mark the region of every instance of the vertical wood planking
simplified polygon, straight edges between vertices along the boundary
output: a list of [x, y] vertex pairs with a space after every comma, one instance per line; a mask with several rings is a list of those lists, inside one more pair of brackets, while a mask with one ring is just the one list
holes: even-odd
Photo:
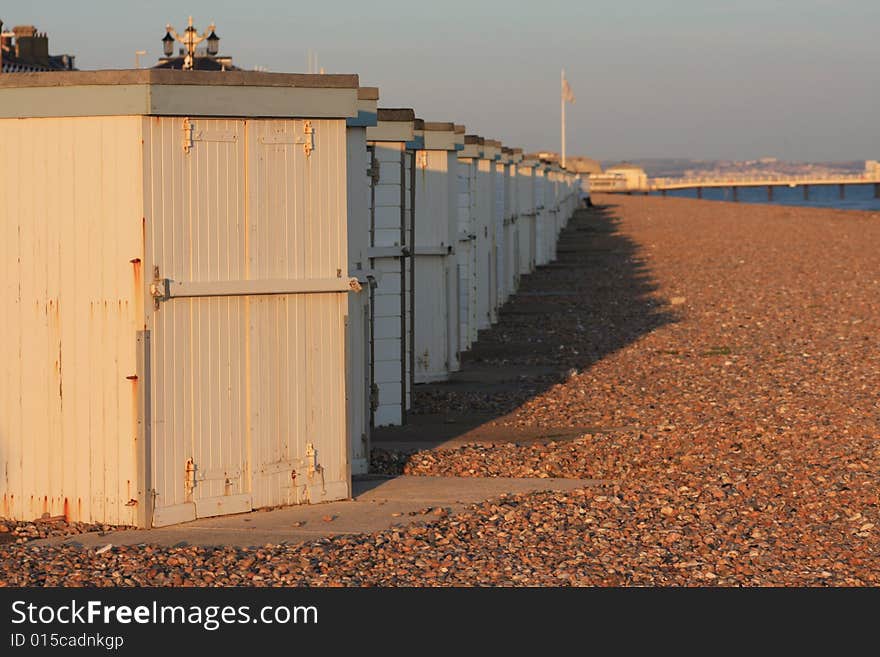
[[[401, 362], [406, 356], [401, 344], [401, 295], [403, 291], [401, 284], [401, 257], [375, 257], [374, 266], [381, 276], [375, 294], [376, 337], [374, 338], [376, 383], [379, 389], [379, 405], [375, 414], [375, 422], [377, 426], [402, 424], [404, 411], [401, 394], [402, 380]], [[379, 164], [381, 173], [379, 181], [375, 188], [374, 213], [375, 220], [374, 243], [376, 247], [401, 247], [401, 225], [402, 199], [406, 192], [406, 175], [400, 161], [404, 153], [404, 144], [400, 142], [376, 142], [375, 147], [375, 157]]]
[[[0, 137], [8, 160], [17, 163], [5, 169], [0, 186], [5, 208], [3, 262], [8, 303], [7, 319], [1, 324], [4, 361], [0, 458], [5, 465], [2, 483], [3, 515], [30, 520], [43, 514], [66, 515], [71, 520], [130, 523], [134, 516], [127, 495], [135, 478], [133, 451], [134, 406], [131, 402], [131, 382], [125, 377], [133, 371], [135, 293], [128, 253], [133, 234], [139, 234], [141, 212], [138, 170], [139, 122], [131, 117], [0, 120]], [[70, 167], [74, 152], [82, 165]]]

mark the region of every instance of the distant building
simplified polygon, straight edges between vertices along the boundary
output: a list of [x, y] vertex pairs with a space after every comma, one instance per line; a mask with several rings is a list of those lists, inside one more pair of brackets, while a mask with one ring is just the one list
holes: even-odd
[[603, 172], [599, 161], [591, 158], [576, 156], [572, 157], [570, 156], [566, 158], [566, 168], [572, 172], [585, 175], [600, 174]]
[[[566, 170], [576, 173], [584, 174], [601, 173], [602, 171], [600, 163], [596, 160], [589, 158], [577, 156], [567, 156], [565, 166]], [[561, 164], [561, 157], [557, 152], [549, 151], [540, 151], [528, 155], [529, 158], [556, 164]]]
[[642, 191], [647, 190], [648, 186], [647, 175], [643, 168], [633, 164], [624, 163], [607, 168], [604, 173], [589, 175], [591, 192], [619, 192]]
[[544, 162], [553, 163], [560, 163], [560, 157], [558, 153], [551, 151], [541, 151], [534, 154], [532, 156]]
[[524, 159], [538, 161], [548, 164], [559, 163], [559, 156], [555, 152], [545, 151], [538, 152], [526, 153], [524, 155]]
[[63, 71], [76, 70], [74, 66], [74, 56], [69, 54], [55, 55], [49, 55], [48, 37], [46, 33], [40, 33], [33, 25], [16, 26], [10, 31], [4, 31], [2, 19], [0, 22], [0, 72], [5, 73], [30, 72]]
[[880, 177], [880, 162], [873, 160], [867, 160], [865, 163], [865, 174], [870, 177]]

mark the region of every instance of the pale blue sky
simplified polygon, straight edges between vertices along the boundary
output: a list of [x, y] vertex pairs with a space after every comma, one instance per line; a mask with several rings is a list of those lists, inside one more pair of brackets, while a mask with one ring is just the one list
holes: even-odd
[[75, 53], [80, 69], [133, 67], [135, 49], [147, 49], [149, 62], [158, 57], [165, 24], [170, 21], [182, 30], [190, 13], [201, 30], [214, 19], [223, 51], [244, 67], [293, 72], [306, 70], [306, 50], [315, 49], [326, 72], [359, 73], [362, 84], [380, 86], [384, 106], [411, 106], [425, 119], [465, 122], [469, 130], [532, 150], [559, 146], [559, 69], [564, 66], [578, 101], [569, 111], [569, 151], [609, 159], [653, 157], [751, 158], [769, 155], [790, 159], [821, 160], [880, 158], [880, 4], [875, 0], [618, 0], [614, 2], [565, 2], [557, 0], [434, 0], [395, 0], [306, 2], [273, 0], [213, 0], [93, 1], [45, 0], [0, 8], [0, 18], [8, 25], [31, 22], [49, 33], [51, 51]]

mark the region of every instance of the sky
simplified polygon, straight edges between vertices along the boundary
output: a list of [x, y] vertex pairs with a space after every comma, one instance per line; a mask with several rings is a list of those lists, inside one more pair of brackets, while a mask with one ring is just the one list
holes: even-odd
[[154, 62], [161, 53], [161, 39], [169, 22], [182, 30], [190, 13], [200, 30], [215, 20], [223, 54], [231, 55], [238, 66], [280, 72], [305, 72], [308, 50], [315, 51], [327, 73], [358, 73], [362, 85], [380, 86], [380, 107], [412, 107], [425, 120], [464, 122], [469, 131], [529, 150], [560, 149], [560, 70], [564, 68], [577, 102], [567, 108], [568, 152], [609, 160], [661, 157], [743, 160], [764, 157], [809, 161], [880, 159], [880, 36], [880, 3], [875, 0], [616, 0], [612, 2], [541, 0], [395, 0], [302, 2], [287, 0], [81, 0], [42, 0], [38, 3], [11, 3], [0, 10], [5, 25], [32, 24], [49, 33], [51, 53], [74, 53], [79, 69], [133, 68], [136, 49], [149, 51], [141, 63]]

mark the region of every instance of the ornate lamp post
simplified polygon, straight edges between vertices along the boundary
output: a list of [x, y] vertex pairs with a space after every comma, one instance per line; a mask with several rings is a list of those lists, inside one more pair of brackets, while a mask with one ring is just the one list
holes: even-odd
[[196, 46], [207, 39], [207, 54], [214, 57], [219, 51], [219, 38], [215, 33], [215, 23], [211, 24], [203, 34], [199, 35], [193, 24], [191, 15], [188, 20], [188, 26], [181, 37], [169, 23], [166, 27], [167, 32], [163, 40], [164, 54], [168, 57], [172, 57], [175, 42], [180, 42], [186, 49], [182, 70], [192, 70], [193, 68]]

